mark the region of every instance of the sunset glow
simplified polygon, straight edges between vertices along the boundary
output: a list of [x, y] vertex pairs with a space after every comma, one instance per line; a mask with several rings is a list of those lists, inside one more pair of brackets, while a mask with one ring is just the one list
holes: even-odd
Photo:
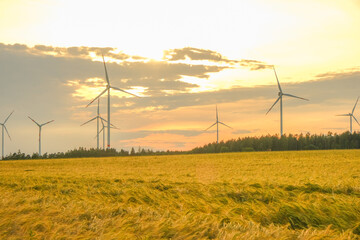
[[[168, 149], [185, 150], [215, 141], [215, 131], [202, 131], [214, 122], [216, 104], [221, 119], [234, 129], [220, 128], [220, 140], [226, 140], [246, 136], [258, 136], [279, 133], [279, 110], [277, 106], [265, 117], [266, 112], [277, 98], [276, 78], [272, 69], [274, 64], [283, 88], [289, 93], [309, 98], [310, 102], [300, 102], [284, 97], [284, 133], [299, 134], [309, 132], [313, 133], [342, 132], [348, 129], [348, 120], [334, 116], [350, 110], [360, 91], [360, 34], [359, 1], [326, 1], [320, 0], [290, 1], [281, 0], [227, 1], [168, 1], [164, 0], [148, 1], [119, 1], [21, 0], [5, 0], [0, 2], [0, 71], [2, 104], [0, 108], [3, 117], [14, 108], [18, 116], [10, 128], [15, 140], [9, 144], [7, 151], [14, 152], [20, 147], [26, 151], [34, 151], [34, 146], [26, 144], [33, 132], [24, 131], [30, 124], [23, 116], [31, 113], [40, 118], [54, 118], [53, 136], [43, 136], [49, 139], [47, 148], [50, 152], [64, 150], [78, 146], [94, 147], [95, 126], [77, 127], [89, 117], [96, 114], [96, 104], [85, 108], [87, 104], [105, 89], [106, 83], [101, 54], [104, 54], [111, 83], [115, 86], [142, 97], [136, 98], [111, 89], [112, 122], [121, 129], [113, 132], [114, 147], [128, 149], [135, 145], [156, 149]], [[107, 93], [100, 98], [100, 113], [106, 117]], [[62, 134], [59, 126], [70, 129], [77, 138]], [[30, 135], [19, 138], [24, 133]]]

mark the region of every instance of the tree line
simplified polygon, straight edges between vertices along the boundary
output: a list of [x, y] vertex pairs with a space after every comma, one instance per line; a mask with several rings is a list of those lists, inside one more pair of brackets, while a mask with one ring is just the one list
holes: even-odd
[[32, 155], [23, 153], [19, 150], [15, 153], [12, 153], [6, 156], [5, 156], [3, 160], [38, 159], [47, 159], [70, 158], [75, 158], [98, 157], [105, 157], [126, 156], [134, 156], [157, 155], [161, 155], [180, 154], [186, 152], [178, 151], [154, 151], [150, 149], [146, 149], [139, 147], [136, 151], [133, 147], [130, 152], [122, 149], [119, 151], [113, 148], [104, 150], [105, 149], [100, 149], [92, 148], [88, 149], [83, 147], [79, 147], [79, 148], [71, 150], [65, 152], [49, 153], [51, 154], [46, 153], [40, 156], [38, 153], [33, 153]]
[[65, 152], [51, 153], [50, 154], [46, 153], [41, 156], [36, 152], [31, 155], [23, 153], [20, 150], [16, 153], [12, 153], [3, 158], [6, 160], [31, 159], [79, 158], [92, 157], [138, 156], [155, 155], [195, 154], [204, 153], [238, 152], [261, 151], [276, 151], [299, 150], [316, 150], [339, 149], [360, 149], [360, 133], [356, 132], [352, 134], [350, 132], [346, 132], [339, 134], [328, 132], [328, 134], [294, 134], [284, 135], [280, 137], [277, 135], [268, 135], [257, 137], [246, 137], [225, 141], [227, 142], [222, 141], [218, 144], [215, 142], [207, 144], [201, 147], [197, 147], [189, 151], [154, 151], [150, 149], [146, 149], [139, 147], [136, 151], [133, 147], [130, 151], [125, 150], [107, 149], [106, 150], [93, 148], [88, 149], [82, 147]]
[[223, 141], [218, 144], [214, 143], [207, 144], [201, 147], [197, 147], [190, 151], [193, 153], [209, 153], [232, 152], [262, 151], [276, 151], [299, 150], [317, 150], [340, 149], [360, 149], [360, 133], [356, 132], [352, 134], [349, 132], [345, 132], [341, 134], [333, 134], [332, 132], [328, 132], [328, 134], [315, 134], [311, 135], [310, 133], [304, 134], [294, 134], [284, 135], [280, 137], [277, 135], [269, 135], [258, 137], [246, 137], [229, 140], [225, 142]]

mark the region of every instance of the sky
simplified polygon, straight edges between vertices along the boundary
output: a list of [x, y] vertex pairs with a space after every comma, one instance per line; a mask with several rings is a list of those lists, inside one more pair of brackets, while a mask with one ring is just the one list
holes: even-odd
[[[40, 123], [56, 120], [42, 129], [42, 151], [51, 153], [82, 147], [96, 147], [96, 121], [80, 127], [80, 125], [96, 115], [96, 104], [85, 106], [105, 88], [105, 76], [101, 55], [104, 54], [111, 84], [142, 97], [137, 98], [112, 90], [111, 95], [111, 121], [118, 129], [111, 130], [111, 147], [118, 149], [145, 148], [156, 150], [186, 150], [216, 141], [216, 129], [204, 130], [215, 122], [215, 109], [217, 104], [220, 120], [233, 128], [220, 127], [220, 140], [227, 140], [240, 137], [279, 134], [279, 105], [275, 106], [269, 114], [265, 114], [277, 98], [278, 89], [272, 65], [275, 66], [283, 91], [310, 100], [304, 101], [298, 99], [284, 98], [284, 134], [343, 132], [349, 130], [349, 118], [334, 115], [350, 113], [360, 92], [360, 33], [360, 0], [334, 1], [317, 0], [287, 1], [283, 0], [199, 1], [158, 1], [135, 0], [131, 1], [39, 0], [1, 0], [0, 8], [0, 123], [14, 110], [6, 125], [12, 138], [5, 137], [5, 155], [18, 150], [28, 153], [38, 152], [38, 128], [27, 116], [31, 117]], [[100, 114], [106, 119], [106, 95], [100, 98]], [[354, 115], [360, 120], [360, 111], [357, 107]], [[360, 130], [360, 126], [354, 123], [353, 130]]]

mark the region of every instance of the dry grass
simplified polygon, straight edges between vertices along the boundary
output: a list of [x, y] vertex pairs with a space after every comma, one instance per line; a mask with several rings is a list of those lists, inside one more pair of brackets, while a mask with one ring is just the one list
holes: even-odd
[[257, 239], [357, 239], [360, 233], [360, 151], [356, 150], [340, 151], [280, 152], [166, 156], [44, 160], [12, 161], [0, 162], [0, 239], [6, 239]]

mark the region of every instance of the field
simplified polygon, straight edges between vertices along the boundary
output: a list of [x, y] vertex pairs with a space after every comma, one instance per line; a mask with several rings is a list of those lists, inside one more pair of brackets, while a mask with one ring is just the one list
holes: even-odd
[[332, 151], [271, 152], [137, 157], [7, 161], [0, 162], [0, 239], [359, 239], [360, 232], [360, 150], [339, 150]]

